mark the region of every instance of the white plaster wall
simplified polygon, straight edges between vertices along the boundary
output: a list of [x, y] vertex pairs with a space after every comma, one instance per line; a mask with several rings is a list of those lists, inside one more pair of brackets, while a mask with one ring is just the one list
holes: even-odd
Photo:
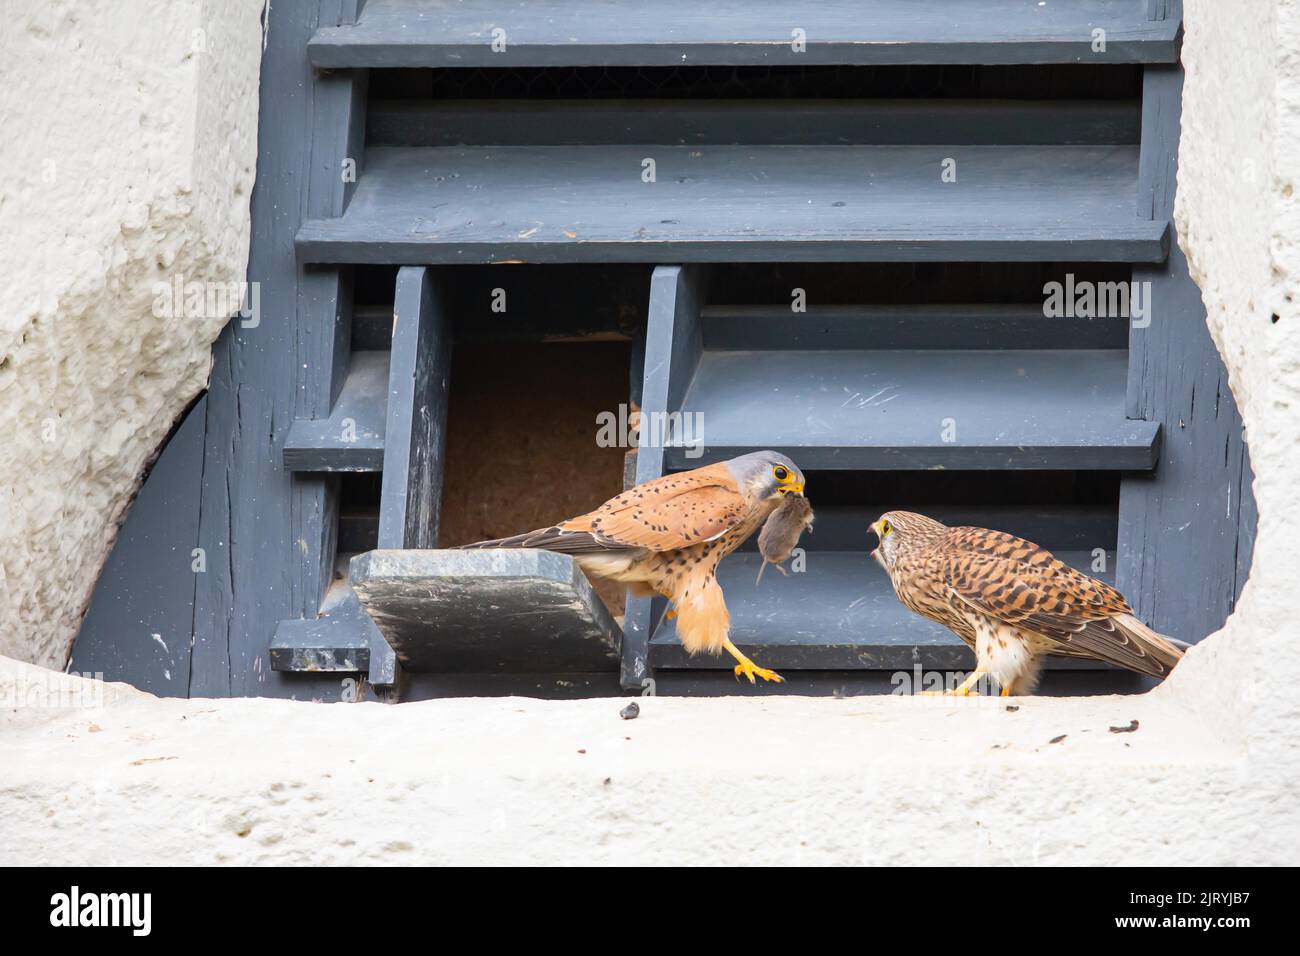
[[[1277, 791], [1261, 788], [1238, 745], [1217, 738], [1212, 722], [1184, 708], [1184, 695], [1076, 699], [1026, 698], [959, 701], [883, 698], [642, 699], [640, 718], [620, 720], [621, 699], [574, 701], [453, 699], [400, 705], [307, 703], [276, 700], [157, 700], [119, 684], [104, 690], [117, 698], [94, 710], [64, 691], [64, 708], [43, 707], [41, 695], [81, 680], [11, 663], [6, 676], [39, 691], [0, 688], [0, 833], [0, 863], [159, 864], [183, 860], [196, 864], [561, 863], [1277, 863], [1295, 859], [1294, 806], [1282, 807]], [[1111, 733], [1137, 719], [1136, 732]]]
[[4, 0], [0, 36], [0, 144], [5, 179], [0, 191], [0, 244], [4, 269], [0, 298], [0, 525], [0, 654], [63, 668], [96, 578], [147, 463], [186, 404], [207, 384], [211, 344], [227, 320], [221, 313], [194, 318], [155, 318], [155, 283], [182, 275], [187, 282], [238, 282], [245, 278], [250, 225], [249, 202], [255, 172], [262, 0]]
[[1187, 69], [1178, 217], [1180, 240], [1199, 281], [1249, 432], [1261, 518], [1254, 568], [1238, 611], [1223, 630], [1194, 649], [1165, 684], [1142, 697], [1014, 700], [911, 700], [884, 698], [643, 699], [638, 720], [619, 720], [620, 701], [445, 700], [389, 707], [377, 704], [327, 705], [266, 700], [161, 700], [0, 658], [0, 863], [171, 863], [180, 844], [195, 863], [616, 862], [632, 863], [765, 862], [1294, 864], [1300, 856], [1300, 766], [1297, 759], [1300, 628], [1291, 609], [1300, 559], [1295, 477], [1300, 471], [1296, 408], [1300, 397], [1300, 312], [1290, 300], [1300, 233], [1292, 187], [1300, 142], [1300, 13], [1297, 2], [1188, 0], [1184, 57]]
[[1300, 5], [1296, 0], [1191, 0], [1186, 7], [1183, 58], [1186, 72], [1176, 216], [1179, 240], [1204, 300], [1211, 332], [1225, 358], [1231, 386], [1243, 416], [1255, 474], [1254, 491], [1260, 515], [1252, 569], [1237, 611], [1208, 650], [1217, 660], [1200, 692], [1209, 697], [1232, 693], [1234, 707], [1223, 719], [1241, 720], [1260, 770], [1286, 771], [1293, 785], [1300, 774], [1300, 703], [1291, 688], [1300, 676], [1300, 625], [1293, 607], [1300, 553], [1300, 308], [1300, 218], [1294, 193], [1300, 170]]

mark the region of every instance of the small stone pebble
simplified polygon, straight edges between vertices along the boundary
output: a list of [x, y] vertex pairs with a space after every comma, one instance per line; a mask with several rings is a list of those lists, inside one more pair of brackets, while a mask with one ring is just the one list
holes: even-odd
[[619, 716], [625, 720], [636, 719], [640, 713], [639, 705], [635, 702], [631, 702], [619, 712]]

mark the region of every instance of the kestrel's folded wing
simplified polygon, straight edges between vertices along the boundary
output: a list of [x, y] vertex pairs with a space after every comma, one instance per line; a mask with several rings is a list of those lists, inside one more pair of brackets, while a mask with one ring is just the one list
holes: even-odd
[[536, 548], [571, 554], [591, 554], [635, 550], [668, 551], [711, 540], [743, 521], [747, 508], [730, 474], [721, 463], [680, 474], [664, 476], [639, 485], [610, 500], [595, 511], [558, 524], [514, 536], [462, 545], [463, 549]]
[[729, 473], [721, 466], [712, 466], [679, 475], [670, 475], [644, 483], [616, 497], [595, 511], [561, 524], [560, 529], [563, 534], [586, 534], [606, 548], [642, 548], [657, 552], [670, 551], [715, 540], [745, 520], [748, 508]]
[[1149, 639], [1160, 638], [1132, 617], [1132, 610], [1119, 591], [1066, 565], [1046, 550], [1010, 534], [974, 528], [953, 528], [935, 558], [942, 566], [933, 570], [943, 576], [953, 595], [966, 605], [1006, 623], [1021, 627], [1060, 643], [1059, 653], [1090, 657], [1155, 676], [1164, 676], [1173, 667], [1162, 647]]

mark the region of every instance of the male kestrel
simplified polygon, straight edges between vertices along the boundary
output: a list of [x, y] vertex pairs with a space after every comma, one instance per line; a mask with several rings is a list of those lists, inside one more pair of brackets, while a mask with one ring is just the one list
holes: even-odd
[[760, 451], [690, 471], [650, 480], [617, 496], [594, 511], [533, 532], [462, 546], [466, 548], [538, 548], [572, 555], [587, 575], [628, 584], [635, 596], [663, 595], [671, 601], [670, 616], [676, 615], [678, 636], [688, 653], [728, 651], [738, 662], [733, 671], [754, 683], [757, 676], [769, 681], [783, 681], [776, 672], [757, 666], [728, 639], [730, 618], [716, 575], [718, 563], [751, 536], [787, 496], [804, 494], [805, 476], [788, 457], [772, 451]]
[[975, 651], [978, 666], [965, 682], [949, 693], [964, 696], [986, 675], [999, 684], [1002, 696], [1033, 691], [1047, 653], [1100, 660], [1160, 679], [1168, 675], [1189, 645], [1158, 634], [1136, 618], [1124, 597], [1114, 588], [1064, 564], [1045, 549], [1011, 534], [975, 527], [949, 527], [924, 515], [892, 510], [870, 527], [880, 541], [872, 555], [889, 573], [897, 596], [909, 609], [949, 628]]

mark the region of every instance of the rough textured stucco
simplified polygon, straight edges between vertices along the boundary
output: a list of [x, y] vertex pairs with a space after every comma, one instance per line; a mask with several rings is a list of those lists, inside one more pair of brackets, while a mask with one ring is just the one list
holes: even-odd
[[[638, 720], [619, 720], [620, 701], [447, 700], [401, 705], [324, 705], [265, 700], [159, 700], [120, 685], [97, 684], [0, 659], [0, 830], [0, 863], [170, 863], [182, 846], [187, 861], [244, 863], [557, 862], [846, 862], [1164, 864], [1294, 863], [1300, 853], [1300, 766], [1296, 748], [1300, 644], [1292, 602], [1300, 513], [1294, 491], [1300, 460], [1295, 430], [1300, 384], [1300, 312], [1289, 299], [1300, 239], [1292, 187], [1300, 144], [1300, 14], [1296, 3], [1198, 1], [1187, 4], [1185, 117], [1178, 215], [1181, 242], [1203, 288], [1214, 334], [1222, 347], [1251, 441], [1261, 522], [1250, 583], [1228, 627], [1191, 651], [1167, 683], [1141, 698], [1045, 698], [957, 701], [884, 698], [644, 699]], [[97, 709], [75, 697], [82, 687], [105, 698]]]
[[155, 282], [232, 283], [245, 277], [249, 236], [249, 202], [255, 171], [262, 0], [47, 0], [6, 5], [0, 40], [0, 112], [7, 176], [0, 202], [0, 236], [4, 237], [5, 282], [0, 283], [0, 431], [7, 447], [0, 470], [0, 653], [62, 668], [100, 568], [146, 465], [180, 412], [208, 381], [211, 344], [228, 319], [224, 314], [174, 318], [154, 317]]
[[1229, 687], [1249, 705], [1233, 712], [1250, 722], [1251, 755], [1275, 758], [1297, 771], [1300, 703], [1291, 687], [1300, 676], [1300, 626], [1293, 609], [1300, 523], [1296, 476], [1300, 473], [1300, 303], [1300, 222], [1294, 190], [1300, 176], [1300, 3], [1198, 0], [1188, 4], [1183, 58], [1186, 70], [1176, 220], [1180, 242], [1205, 302], [1210, 329], [1228, 367], [1230, 382], [1244, 421], [1256, 476], [1254, 490], [1260, 517], [1251, 573], [1234, 615], [1214, 643], [1223, 675], [1204, 691], [1220, 695]]
[[[114, 699], [99, 710], [27, 706], [6, 714], [0, 740], [1, 863], [40, 862], [121, 864], [174, 862], [182, 838], [186, 862], [205, 863], [913, 862], [944, 863], [1284, 862], [1294, 854], [1294, 829], [1280, 831], [1276, 792], [1260, 788], [1238, 745], [1217, 735], [1209, 713], [1197, 718], [1175, 693], [1129, 698], [1025, 698], [958, 701], [882, 698], [642, 699], [639, 719], [620, 720], [622, 701], [448, 700], [401, 705], [307, 703], [271, 700], [158, 700], [121, 685], [107, 687]], [[74, 683], [81, 680], [10, 664], [9, 679]]]

